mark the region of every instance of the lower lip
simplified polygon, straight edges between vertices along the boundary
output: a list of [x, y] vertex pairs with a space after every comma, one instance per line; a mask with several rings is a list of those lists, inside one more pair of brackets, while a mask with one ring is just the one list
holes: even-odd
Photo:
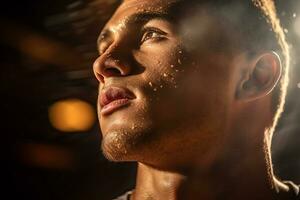
[[112, 113], [118, 109], [127, 105], [130, 103], [130, 100], [126, 98], [125, 99], [121, 99], [115, 100], [113, 101], [101, 108], [101, 114], [103, 115], [107, 115]]

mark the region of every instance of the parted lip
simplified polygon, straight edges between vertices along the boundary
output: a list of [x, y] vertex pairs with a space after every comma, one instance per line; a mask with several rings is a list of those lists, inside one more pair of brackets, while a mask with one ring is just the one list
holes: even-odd
[[100, 98], [99, 99], [101, 108], [105, 107], [106, 106], [115, 101], [120, 100], [130, 100], [136, 98], [134, 94], [129, 90], [127, 88], [117, 87], [108, 87], [108, 88], [103, 90], [100, 94]]

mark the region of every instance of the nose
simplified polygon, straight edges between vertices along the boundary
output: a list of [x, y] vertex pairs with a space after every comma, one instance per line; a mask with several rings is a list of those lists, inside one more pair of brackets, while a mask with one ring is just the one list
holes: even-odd
[[130, 74], [130, 67], [128, 62], [126, 62], [125, 55], [122, 55], [121, 51], [118, 51], [118, 47], [112, 47], [105, 52], [107, 53], [104, 53], [96, 59], [93, 65], [93, 70], [95, 75], [99, 82], [104, 83], [105, 83], [105, 79], [109, 78], [110, 77], [119, 77], [126, 76]]

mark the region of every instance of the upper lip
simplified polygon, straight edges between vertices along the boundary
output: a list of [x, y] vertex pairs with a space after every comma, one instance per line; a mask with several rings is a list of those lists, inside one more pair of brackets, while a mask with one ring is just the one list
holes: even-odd
[[99, 97], [100, 102], [100, 106], [103, 107], [116, 100], [121, 99], [134, 99], [135, 97], [133, 93], [129, 90], [127, 88], [115, 87], [110, 87], [108, 88], [103, 90], [100, 94], [100, 99]]

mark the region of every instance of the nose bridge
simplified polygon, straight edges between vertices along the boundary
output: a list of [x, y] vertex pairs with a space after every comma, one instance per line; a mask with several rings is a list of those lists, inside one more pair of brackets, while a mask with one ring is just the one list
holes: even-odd
[[[113, 34], [114, 32], [113, 41], [107, 50], [109, 54], [113, 56], [113, 57], [124, 56], [125, 56], [126, 53], [130, 52], [128, 51], [130, 47], [129, 41], [130, 37], [129, 37], [127, 32], [125, 28], [123, 27], [118, 27], [114, 29]], [[122, 55], [123, 53], [124, 55]]]
[[120, 37], [117, 37], [107, 49], [105, 53], [106, 53], [108, 57], [113, 57], [111, 58], [118, 59], [119, 57], [123, 57], [122, 53], [126, 52], [122, 49], [126, 46], [122, 43], [124, 43]]
[[129, 58], [130, 60], [130, 47], [127, 42], [126, 40], [126, 36], [119, 32], [114, 34], [114, 38], [110, 45], [109, 46], [102, 55], [99, 56], [94, 63], [93, 69], [96, 77], [100, 82], [104, 83], [106, 78], [117, 76], [125, 76], [129, 75], [131, 70], [130, 63]]

